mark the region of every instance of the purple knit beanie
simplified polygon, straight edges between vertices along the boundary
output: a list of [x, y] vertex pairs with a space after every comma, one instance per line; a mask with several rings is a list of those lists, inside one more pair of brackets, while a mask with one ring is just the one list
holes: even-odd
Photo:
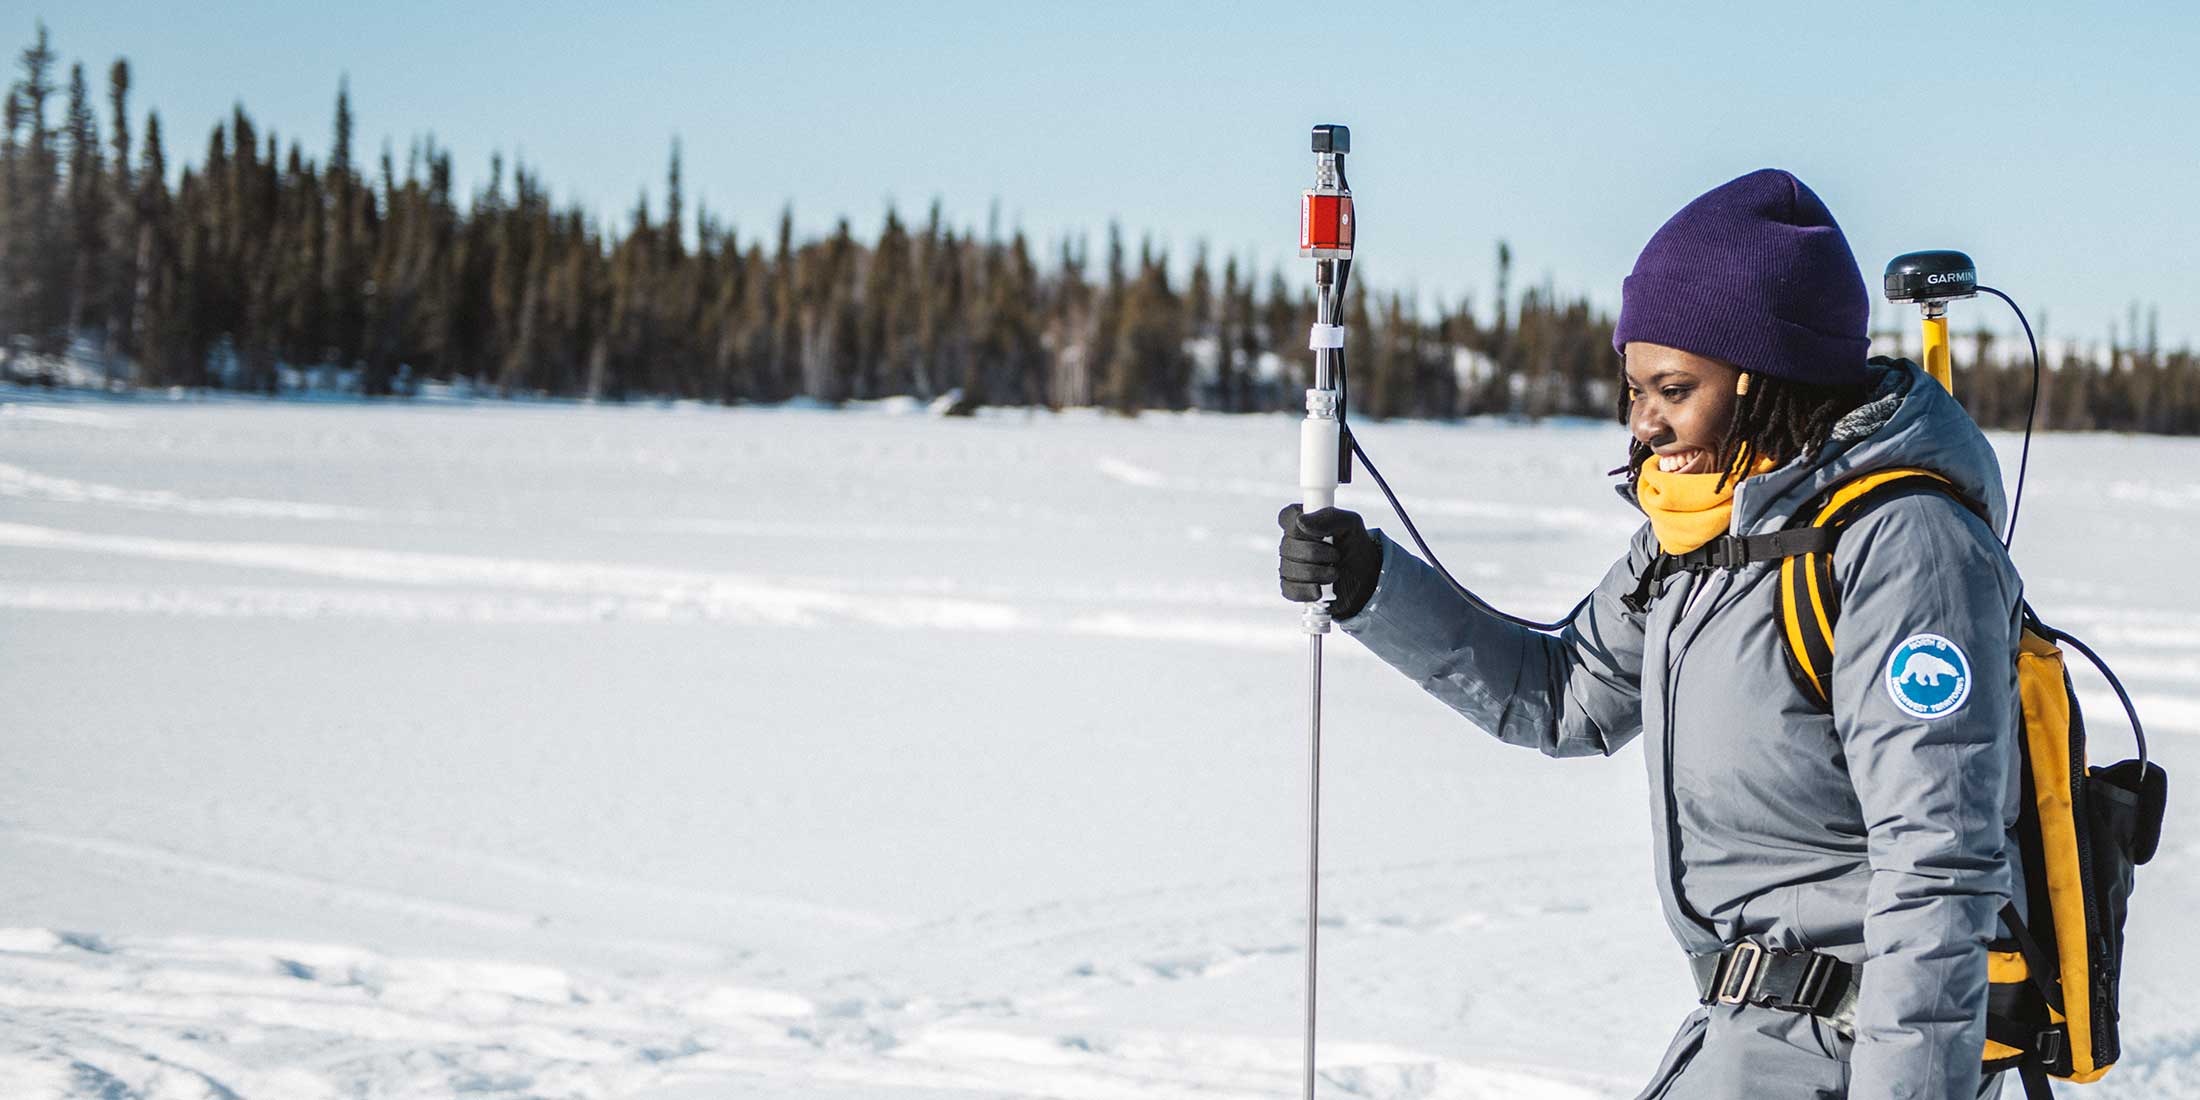
[[1844, 235], [1820, 198], [1790, 172], [1766, 168], [1734, 179], [1698, 197], [1669, 219], [1646, 244], [1623, 288], [1623, 302], [1613, 341], [1616, 351], [1638, 339], [1729, 362], [1748, 371], [1824, 386], [1867, 382], [1868, 302], [1862, 277]]

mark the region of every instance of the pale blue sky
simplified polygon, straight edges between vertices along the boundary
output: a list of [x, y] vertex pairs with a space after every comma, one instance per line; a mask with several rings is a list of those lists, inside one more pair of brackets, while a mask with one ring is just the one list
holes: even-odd
[[[338, 75], [349, 72], [362, 154], [431, 130], [453, 152], [462, 185], [483, 178], [492, 149], [522, 156], [566, 199], [621, 217], [645, 188], [660, 212], [669, 140], [683, 138], [689, 191], [750, 234], [765, 233], [789, 201], [803, 229], [822, 232], [842, 213], [867, 235], [892, 200], [913, 218], [937, 195], [955, 223], [983, 227], [991, 203], [1043, 246], [1069, 232], [1100, 237], [1111, 217], [1183, 254], [1198, 241], [1304, 278], [1293, 255], [1297, 191], [1312, 178], [1305, 131], [1316, 120], [1352, 125], [1364, 279], [1434, 297], [1470, 293], [1487, 316], [1495, 239], [1509, 238], [1519, 262], [1516, 285], [1544, 278], [1612, 307], [1635, 252], [1662, 220], [1699, 191], [1761, 165], [1792, 169], [1821, 193], [1847, 230], [1869, 282], [1897, 251], [1957, 246], [1977, 258], [1984, 279], [2047, 311], [2054, 336], [2100, 340], [2133, 299], [2159, 304], [2164, 343], [2200, 341], [2200, 9], [2190, 5], [1653, 4], [580, 4], [574, 3], [174, 4], [0, 0], [11, 52], [45, 19], [63, 59], [84, 61], [95, 85], [117, 54], [134, 64], [137, 112], [159, 108], [172, 153], [199, 159], [209, 127], [241, 100], [259, 123], [325, 157]], [[1997, 301], [1959, 306], [1958, 325], [2014, 329]]]

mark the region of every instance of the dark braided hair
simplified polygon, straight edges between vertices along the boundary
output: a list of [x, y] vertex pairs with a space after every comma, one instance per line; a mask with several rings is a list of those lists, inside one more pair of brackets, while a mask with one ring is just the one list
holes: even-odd
[[[1720, 489], [1760, 458], [1769, 458], [1778, 465], [1823, 446], [1838, 420], [1864, 403], [1872, 391], [1869, 385], [1816, 385], [1751, 372], [1748, 392], [1738, 396], [1733, 418], [1714, 455], [1722, 476], [1717, 484]], [[1623, 468], [1630, 491], [1653, 450], [1638, 440], [1630, 440], [1628, 464]], [[1628, 420], [1630, 383], [1622, 371], [1618, 409], [1623, 424]]]

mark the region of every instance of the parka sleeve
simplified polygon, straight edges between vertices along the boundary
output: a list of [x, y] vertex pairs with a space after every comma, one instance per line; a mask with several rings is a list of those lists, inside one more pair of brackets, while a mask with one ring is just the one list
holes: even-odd
[[1892, 499], [1861, 516], [1844, 532], [1834, 562], [1841, 611], [1834, 633], [1832, 713], [1865, 824], [1870, 869], [1850, 1096], [1856, 1100], [1951, 1100], [1973, 1097], [1980, 1083], [1987, 982], [1987, 947], [2012, 884], [2004, 856], [2007, 786], [2019, 759], [2014, 657], [2021, 586], [1993, 529], [1947, 496], [1922, 492]]
[[1558, 757], [1613, 754], [1641, 731], [1640, 687], [1645, 621], [1623, 604], [1648, 556], [1648, 525], [1637, 533], [1629, 554], [1615, 564], [1561, 633], [1548, 636], [1487, 614], [1464, 599], [1435, 570], [1378, 531], [1373, 533], [1383, 546], [1383, 565], [1376, 590], [1358, 615], [1340, 622], [1342, 629], [1439, 700], [1500, 740]]

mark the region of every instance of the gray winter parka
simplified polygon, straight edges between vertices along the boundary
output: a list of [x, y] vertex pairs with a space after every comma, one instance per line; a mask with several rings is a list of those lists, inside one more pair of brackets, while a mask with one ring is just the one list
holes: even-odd
[[[1996, 534], [2006, 512], [1997, 458], [1954, 398], [1911, 363], [1878, 361], [1874, 398], [1842, 420], [1825, 448], [1737, 486], [1729, 531], [1740, 536], [1779, 530], [1825, 488], [1871, 470], [1914, 465], [1938, 472], [1987, 509], [1994, 526], [1938, 492], [1900, 494], [1863, 512], [1844, 532], [1833, 557], [1839, 597], [1830, 715], [1814, 707], [1790, 678], [1776, 616], [1778, 563], [1668, 577], [1645, 615], [1622, 604], [1657, 547], [1647, 523], [1561, 634], [1541, 635], [1479, 612], [1422, 561], [1377, 532], [1385, 556], [1376, 592], [1341, 628], [1436, 697], [1499, 739], [1559, 757], [1612, 754], [1644, 732], [1657, 885], [1671, 932], [1691, 956], [1748, 938], [1781, 950], [1813, 948], [1862, 966], [1853, 1040], [1813, 1017], [1722, 1003], [1690, 1013], [1642, 1098], [1851, 1097], [1857, 1100], [1964, 1100], [1996, 1089], [1981, 1077], [1988, 942], [1998, 935], [1998, 913], [2017, 886], [2009, 836], [2021, 798], [2015, 672], [2020, 582]], [[1906, 667], [1922, 644], [1957, 667], [1929, 693], [1916, 685], [1939, 666]]]

